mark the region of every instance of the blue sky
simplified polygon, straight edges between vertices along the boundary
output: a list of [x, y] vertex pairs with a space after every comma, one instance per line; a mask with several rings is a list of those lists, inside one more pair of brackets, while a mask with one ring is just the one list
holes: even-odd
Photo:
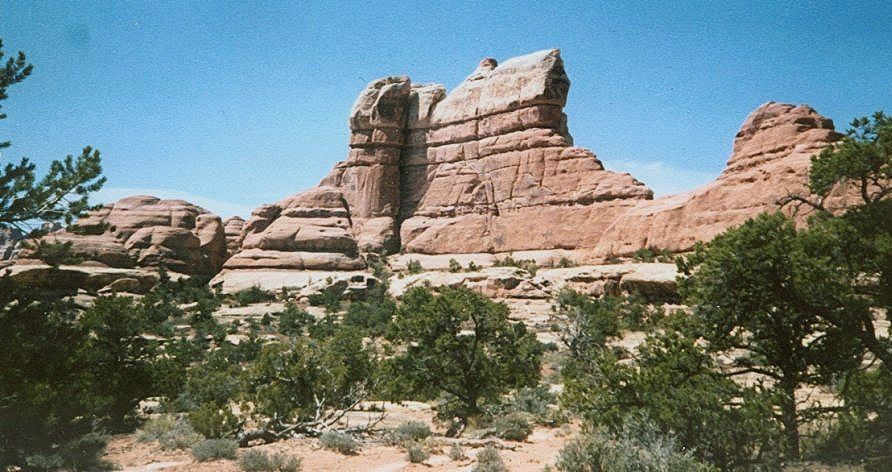
[[12, 89], [2, 108], [10, 117], [0, 122], [0, 138], [13, 140], [13, 146], [3, 151], [2, 161], [28, 156], [41, 166], [90, 144], [102, 150], [108, 184], [98, 198], [109, 201], [134, 192], [189, 199], [225, 216], [250, 213], [250, 209], [315, 185], [347, 152], [347, 116], [353, 100], [367, 82], [384, 75], [407, 74], [416, 82], [441, 82], [451, 90], [487, 55], [501, 59], [556, 46], [561, 49], [572, 84], [566, 111], [576, 144], [592, 149], [609, 169], [628, 171], [663, 195], [703, 184], [721, 172], [740, 124], [751, 110], [768, 100], [809, 104], [844, 128], [852, 118], [892, 107], [892, 2], [667, 2], [222, 2], [81, 2], [0, 0], [0, 34], [8, 54], [23, 49], [36, 69], [31, 78]]

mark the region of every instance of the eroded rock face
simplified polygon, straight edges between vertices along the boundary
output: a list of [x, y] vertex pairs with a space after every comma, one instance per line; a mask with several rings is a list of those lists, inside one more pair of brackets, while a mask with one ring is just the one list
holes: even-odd
[[10, 261], [17, 256], [20, 248], [20, 243], [24, 236], [19, 229], [0, 227], [0, 266], [6, 261]]
[[277, 203], [258, 208], [245, 226], [241, 250], [226, 263], [226, 269], [276, 269], [349, 270], [363, 267], [360, 252], [407, 252], [438, 254], [592, 247], [614, 218], [638, 202], [652, 198], [651, 190], [627, 174], [608, 172], [591, 151], [573, 146], [563, 111], [570, 85], [558, 50], [547, 50], [508, 60], [500, 65], [488, 58], [451, 94], [438, 84], [414, 84], [405, 76], [388, 77], [370, 83], [357, 99], [350, 114], [350, 148], [347, 160], [338, 164], [318, 187]]
[[834, 129], [833, 122], [806, 105], [798, 106], [769, 102], [759, 107], [748, 116], [735, 138], [732, 153], [723, 172], [714, 182], [689, 192], [639, 203], [616, 219], [598, 241], [595, 252], [603, 256], [629, 254], [638, 249], [649, 246], [676, 252], [690, 249], [698, 241], [708, 241], [718, 234], [763, 212], [779, 209], [778, 201], [791, 194], [807, 195], [808, 170], [810, 166], [810, 157], [841, 137]]
[[[219, 217], [208, 212], [202, 208], [182, 200], [164, 200], [149, 196], [135, 196], [125, 198], [91, 213], [66, 230], [52, 232], [45, 239], [52, 242], [71, 242], [73, 254], [102, 265], [115, 268], [152, 267], [163, 265], [172, 271], [187, 274], [202, 274], [211, 275], [218, 272], [226, 258], [226, 241], [222, 223]], [[25, 249], [22, 253], [23, 263], [31, 263], [27, 259], [33, 255], [33, 251]]]
[[227, 253], [227, 257], [231, 256], [240, 249], [244, 236], [243, 229], [245, 225], [245, 220], [238, 216], [234, 216], [228, 218], [222, 222], [226, 241]]

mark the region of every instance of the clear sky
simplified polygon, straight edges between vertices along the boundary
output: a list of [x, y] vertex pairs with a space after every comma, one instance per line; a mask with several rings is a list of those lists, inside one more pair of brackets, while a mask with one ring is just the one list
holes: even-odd
[[628, 171], [663, 195], [703, 184], [721, 172], [740, 124], [751, 110], [768, 100], [809, 104], [844, 129], [851, 119], [881, 109], [892, 111], [892, 2], [519, 2], [397, 2], [27, 1], [0, 0], [0, 34], [8, 54], [23, 49], [36, 68], [32, 77], [12, 89], [2, 108], [10, 117], [0, 122], [0, 138], [14, 141], [1, 160], [29, 156], [41, 166], [90, 144], [102, 150], [107, 184], [99, 199], [112, 200], [134, 192], [189, 199], [225, 216], [248, 213], [259, 204], [275, 201], [316, 184], [347, 152], [347, 116], [354, 98], [369, 81], [385, 75], [407, 74], [416, 82], [441, 82], [451, 90], [487, 55], [501, 60], [541, 49], [560, 47], [572, 84], [566, 111], [576, 144], [592, 149], [609, 169]]

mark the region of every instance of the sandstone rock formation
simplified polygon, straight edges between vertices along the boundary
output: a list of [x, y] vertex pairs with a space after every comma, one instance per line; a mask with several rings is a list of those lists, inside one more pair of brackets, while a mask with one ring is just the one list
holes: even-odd
[[13, 228], [8, 228], [0, 227], [0, 265], [5, 261], [9, 261], [15, 258], [19, 251], [21, 241], [24, 236], [20, 230]]
[[[164, 200], [149, 196], [133, 196], [105, 206], [91, 213], [67, 229], [51, 233], [44, 239], [51, 242], [72, 242], [72, 254], [85, 258], [92, 263], [114, 268], [131, 268], [163, 265], [176, 273], [212, 275], [219, 270], [226, 258], [226, 240], [220, 218], [193, 204], [180, 200]], [[23, 249], [20, 264], [29, 264], [33, 251]]]
[[597, 238], [596, 253], [602, 255], [629, 254], [640, 248], [653, 247], [676, 252], [690, 249], [697, 241], [707, 241], [725, 230], [761, 213], [778, 209], [778, 201], [789, 194], [806, 195], [810, 157], [842, 136], [834, 130], [833, 122], [806, 105], [798, 106], [769, 102], [759, 107], [748, 116], [734, 140], [732, 153], [722, 174], [713, 182], [692, 191], [639, 203], [611, 223], [610, 228]]
[[222, 222], [226, 241], [227, 253], [227, 258], [234, 254], [240, 249], [244, 236], [243, 229], [246, 221], [237, 215], [232, 217], [228, 218]]
[[352, 270], [364, 267], [359, 253], [404, 251], [437, 254], [591, 247], [614, 219], [640, 201], [652, 198], [652, 191], [629, 175], [607, 171], [591, 151], [573, 146], [563, 111], [570, 85], [558, 50], [547, 50], [508, 60], [500, 65], [488, 58], [457, 88], [447, 95], [444, 86], [412, 84], [408, 77], [388, 77], [370, 83], [357, 99], [350, 114], [350, 149], [347, 160], [338, 164], [318, 187], [256, 210], [245, 227], [241, 250], [226, 262], [225, 269], [282, 269]]

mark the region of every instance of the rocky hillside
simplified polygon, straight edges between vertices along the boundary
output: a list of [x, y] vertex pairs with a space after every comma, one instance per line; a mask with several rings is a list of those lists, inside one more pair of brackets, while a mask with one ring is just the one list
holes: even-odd
[[334, 271], [347, 275], [367, 269], [366, 253], [398, 253], [422, 257], [473, 258], [477, 255], [518, 253], [541, 262], [566, 257], [577, 263], [598, 263], [648, 247], [679, 253], [761, 212], [777, 208], [777, 200], [791, 193], [804, 192], [810, 156], [840, 137], [831, 121], [809, 107], [768, 102], [752, 112], [736, 135], [732, 153], [722, 174], [712, 183], [686, 193], [655, 199], [651, 189], [628, 174], [609, 171], [590, 150], [574, 146], [563, 110], [570, 86], [559, 50], [547, 50], [499, 62], [487, 58], [450, 94], [440, 84], [416, 84], [403, 75], [374, 80], [359, 94], [349, 115], [350, 139], [348, 155], [316, 187], [254, 210], [250, 219], [221, 219], [188, 202], [134, 196], [110, 205], [49, 238], [72, 242], [77, 252], [95, 263], [111, 267], [139, 267], [160, 265], [187, 274], [218, 274], [218, 281], [255, 279], [261, 272]]

